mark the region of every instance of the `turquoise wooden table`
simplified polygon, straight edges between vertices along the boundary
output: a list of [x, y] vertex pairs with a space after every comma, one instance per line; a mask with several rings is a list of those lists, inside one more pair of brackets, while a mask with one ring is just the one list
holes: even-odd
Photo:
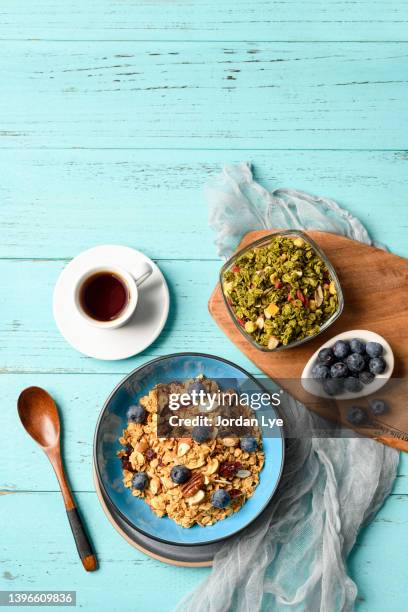
[[[405, 1], [346, 0], [282, 1], [214, 0], [68, 0], [64, 3], [51, 0], [1, 0], [0, 19], [2, 94], [0, 98], [0, 193], [1, 219], [0, 262], [1, 343], [0, 481], [0, 589], [76, 589], [80, 608], [92, 612], [133, 610], [168, 611], [209, 573], [207, 569], [177, 569], [143, 556], [125, 543], [107, 522], [94, 492], [91, 467], [92, 437], [97, 416], [106, 395], [129, 370], [158, 355], [185, 350], [214, 352], [254, 372], [254, 367], [225, 338], [207, 314], [206, 303], [221, 265], [215, 253], [201, 187], [228, 162], [252, 160], [257, 179], [267, 187], [294, 187], [332, 197], [362, 219], [374, 237], [402, 256], [407, 256], [408, 207], [407, 97], [408, 91], [408, 5]], [[172, 302], [170, 318], [160, 338], [140, 356], [121, 362], [99, 362], [78, 354], [61, 338], [52, 319], [51, 300], [54, 283], [68, 260], [87, 247], [104, 243], [117, 243], [136, 247], [155, 259], [168, 279]], [[403, 456], [394, 490], [373, 523], [362, 532], [349, 562], [350, 571], [359, 588], [358, 611], [378, 612], [406, 607], [408, 515], [408, 460]], [[79, 563], [55, 479], [45, 459], [16, 421], [16, 399], [21, 389], [32, 384], [44, 386], [55, 396], [62, 410], [67, 469], [96, 546], [102, 568], [87, 576]]]

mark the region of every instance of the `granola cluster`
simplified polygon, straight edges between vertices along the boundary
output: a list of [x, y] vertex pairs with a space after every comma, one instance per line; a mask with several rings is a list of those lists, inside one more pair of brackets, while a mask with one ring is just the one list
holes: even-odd
[[[170, 391], [185, 389], [192, 381], [184, 383], [172, 383], [168, 385], [156, 385], [149, 393], [140, 400], [140, 405], [145, 411], [143, 422], [130, 422], [119, 440], [123, 448], [117, 453], [122, 462], [124, 486], [130, 490], [134, 496], [143, 498], [155, 514], [160, 517], [167, 515], [178, 524], [187, 529], [197, 523], [201, 526], [211, 525], [239, 510], [248, 498], [252, 496], [259, 482], [259, 475], [264, 463], [261, 438], [258, 428], [256, 436], [256, 450], [249, 452], [242, 450], [239, 437], [220, 437], [219, 433], [202, 443], [197, 442], [190, 436], [179, 438], [157, 438], [157, 427], [158, 417], [166, 408], [166, 399]], [[174, 480], [174, 467], [189, 475], [179, 485]], [[217, 507], [213, 500], [218, 497], [219, 501], [226, 497], [230, 501], [226, 507]], [[136, 488], [135, 483], [141, 474], [145, 480], [142, 487]], [[215, 381], [206, 381], [207, 388], [216, 386]]]

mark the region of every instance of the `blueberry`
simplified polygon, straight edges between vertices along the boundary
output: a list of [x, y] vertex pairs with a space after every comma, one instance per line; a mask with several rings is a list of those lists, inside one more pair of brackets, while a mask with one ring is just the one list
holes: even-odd
[[145, 489], [146, 486], [148, 481], [148, 477], [146, 473], [144, 472], [136, 472], [133, 477], [132, 482], [132, 484], [133, 488], [141, 491]]
[[329, 378], [323, 380], [323, 388], [326, 393], [331, 396], [340, 395], [344, 390], [344, 378]]
[[369, 370], [372, 374], [377, 375], [382, 374], [386, 368], [386, 364], [383, 358], [381, 357], [375, 357], [377, 358], [372, 358], [369, 363]]
[[352, 339], [350, 342], [350, 348], [352, 353], [357, 353], [362, 355], [365, 353], [366, 347], [365, 343], [358, 339]]
[[202, 390], [202, 392], [206, 392], [206, 388], [200, 380], [194, 380], [188, 387], [187, 392], [190, 394], [195, 391], [198, 395]]
[[366, 351], [370, 358], [376, 358], [381, 356], [383, 352], [383, 348], [382, 345], [376, 342], [368, 342], [366, 345]]
[[342, 362], [337, 362], [331, 367], [330, 372], [332, 378], [345, 378], [348, 374], [348, 369], [346, 365]]
[[128, 408], [127, 415], [128, 422], [136, 423], [138, 424], [142, 424], [145, 420], [146, 414], [146, 410], [139, 404], [137, 405], [132, 405]]
[[330, 366], [335, 362], [335, 358], [334, 356], [331, 348], [324, 348], [319, 351], [317, 358], [317, 361], [321, 364], [328, 366]]
[[217, 489], [214, 493], [211, 498], [212, 505], [216, 508], [222, 509], [226, 507], [230, 504], [231, 500], [230, 494], [225, 490], [223, 489]]
[[371, 383], [374, 379], [375, 378], [374, 374], [368, 371], [365, 370], [359, 373], [359, 379], [360, 379], [362, 383], [366, 385]]
[[256, 451], [258, 447], [258, 444], [256, 438], [248, 436], [244, 437], [240, 440], [240, 447], [244, 452], [248, 452], [251, 453]]
[[312, 377], [316, 379], [324, 379], [329, 377], [330, 375], [330, 370], [328, 366], [320, 363], [316, 363], [318, 364], [315, 364], [312, 370]]
[[360, 379], [352, 376], [345, 378], [344, 383], [344, 389], [349, 392], [356, 393], [357, 393], [362, 390], [363, 386], [363, 384]]
[[363, 408], [362, 408], [358, 406], [353, 406], [348, 410], [347, 415], [347, 419], [351, 424], [355, 425], [359, 425], [363, 424], [366, 420], [366, 414]]
[[211, 434], [211, 428], [207, 426], [196, 426], [194, 427], [193, 427], [191, 435], [192, 435], [193, 440], [200, 444], [205, 442], [210, 438]]
[[341, 340], [339, 340], [334, 344], [333, 348], [333, 352], [336, 358], [341, 360], [345, 358], [350, 352], [350, 347], [349, 343]]
[[384, 414], [389, 411], [388, 405], [382, 400], [374, 399], [370, 401], [370, 408], [374, 415], [379, 416]]
[[178, 465], [173, 467], [170, 473], [171, 480], [177, 484], [184, 484], [190, 479], [191, 475], [191, 470], [183, 465]]
[[346, 358], [346, 362], [347, 366], [351, 372], [359, 372], [363, 371], [366, 365], [364, 357], [361, 354], [357, 353], [352, 353]]

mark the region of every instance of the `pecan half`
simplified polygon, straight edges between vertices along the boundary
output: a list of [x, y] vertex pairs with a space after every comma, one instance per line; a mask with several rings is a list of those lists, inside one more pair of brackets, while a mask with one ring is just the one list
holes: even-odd
[[179, 488], [183, 497], [189, 497], [193, 495], [200, 489], [204, 482], [204, 478], [201, 473], [197, 472], [198, 473], [193, 474], [189, 480], [183, 485]]

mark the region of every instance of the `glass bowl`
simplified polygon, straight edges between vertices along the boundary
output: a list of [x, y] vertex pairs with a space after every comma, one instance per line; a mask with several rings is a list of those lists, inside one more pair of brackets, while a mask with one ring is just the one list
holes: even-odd
[[[325, 254], [316, 243], [308, 236], [300, 230], [283, 230], [281, 231], [275, 231], [251, 243], [236, 253], [225, 263], [221, 269], [219, 278], [224, 301], [228, 311], [235, 325], [242, 335], [256, 348], [264, 352], [273, 352], [299, 346], [315, 338], [326, 330], [339, 317], [343, 310], [344, 304], [344, 298], [339, 279], [333, 266]], [[281, 236], [289, 236], [295, 238], [299, 237], [312, 246], [314, 250], [324, 263], [328, 269], [331, 279], [335, 284], [338, 301], [338, 306], [336, 310], [323, 324], [318, 332], [312, 335], [290, 342], [286, 345], [280, 344], [275, 348], [271, 349], [258, 343], [244, 328], [239, 322], [235, 313], [224, 291], [223, 282], [223, 277], [226, 271], [230, 270], [241, 256], [252, 249], [270, 244], [272, 241]]]

